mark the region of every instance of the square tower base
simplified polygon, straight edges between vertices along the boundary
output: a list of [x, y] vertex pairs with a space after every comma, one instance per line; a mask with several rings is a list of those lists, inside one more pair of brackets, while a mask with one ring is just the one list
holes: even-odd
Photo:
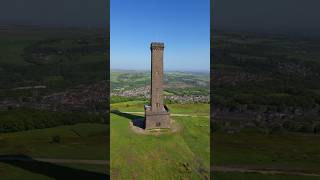
[[154, 112], [146, 110], [145, 113], [145, 129], [153, 129], [166, 128], [170, 128], [170, 113], [165, 111], [163, 112]]

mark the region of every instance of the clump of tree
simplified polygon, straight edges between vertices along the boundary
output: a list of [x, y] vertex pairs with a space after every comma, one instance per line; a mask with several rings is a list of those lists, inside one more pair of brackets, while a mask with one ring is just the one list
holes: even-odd
[[143, 97], [132, 97], [116, 96], [112, 96], [111, 99], [111, 103], [118, 103], [122, 102], [135, 101], [146, 101], [147, 99]]
[[54, 143], [60, 143], [61, 141], [61, 139], [59, 135], [55, 135], [54, 137], [53, 135], [51, 142]]
[[282, 134], [284, 129], [283, 128], [281, 124], [279, 123], [274, 123], [270, 125], [269, 129], [269, 133], [272, 134]]
[[282, 127], [286, 130], [290, 132], [310, 133], [319, 134], [320, 134], [320, 123], [310, 121], [302, 120], [287, 120], [282, 123]]
[[195, 87], [189, 87], [187, 88], [166, 88], [165, 90], [169, 93], [171, 93], [175, 95], [182, 96], [199, 95], [208, 96], [210, 92], [209, 93], [209, 88]]
[[320, 134], [320, 123], [317, 123], [315, 124], [313, 129], [315, 134]]
[[38, 129], [47, 128], [64, 125], [71, 125], [79, 123], [103, 123], [103, 119], [100, 115], [92, 113], [80, 112], [57, 112], [44, 110], [24, 109], [10, 109], [12, 110], [0, 111], [0, 133], [22, 131], [34, 129]]

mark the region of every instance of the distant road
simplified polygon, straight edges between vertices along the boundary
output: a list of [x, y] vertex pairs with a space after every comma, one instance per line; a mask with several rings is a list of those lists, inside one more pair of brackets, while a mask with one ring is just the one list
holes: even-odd
[[13, 157], [8, 156], [10, 157], [0, 157], [0, 162], [1, 160], [8, 161], [16, 161], [33, 162], [38, 161], [51, 163], [62, 164], [82, 164], [99, 165], [107, 165], [110, 163], [106, 160], [92, 160], [74, 159], [62, 159], [44, 158], [34, 158], [11, 156]]
[[70, 164], [83, 164], [100, 165], [107, 165], [110, 163], [106, 160], [88, 160], [72, 159], [58, 159], [42, 158], [35, 158], [34, 160], [40, 161], [53, 163]]
[[253, 169], [242, 167], [235, 167], [217, 166], [212, 166], [211, 169], [211, 171], [216, 172], [231, 172], [250, 173], [256, 173], [270, 175], [292, 175], [303, 176], [307, 176], [320, 177], [320, 174], [310, 173], [301, 172], [295, 171], [288, 171], [273, 169]]

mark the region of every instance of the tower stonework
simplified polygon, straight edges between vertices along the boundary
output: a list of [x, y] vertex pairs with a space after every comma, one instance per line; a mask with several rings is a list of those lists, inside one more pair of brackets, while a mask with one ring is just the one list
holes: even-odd
[[163, 100], [163, 59], [164, 43], [154, 42], [153, 42], [150, 47], [151, 51], [151, 106], [145, 106], [145, 128], [147, 129], [162, 128], [170, 128], [170, 114], [168, 108], [164, 105]]

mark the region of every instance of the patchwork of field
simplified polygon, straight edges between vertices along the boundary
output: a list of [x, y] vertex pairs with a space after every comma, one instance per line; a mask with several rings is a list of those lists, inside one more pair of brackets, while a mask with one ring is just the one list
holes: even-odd
[[[208, 95], [210, 77], [208, 72], [185, 72], [173, 71], [164, 72], [164, 77], [165, 89], [168, 91], [175, 89], [194, 88], [202, 89], [204, 91], [201, 93], [207, 92]], [[148, 71], [121, 70], [111, 70], [111, 91], [115, 92], [121, 90], [128, 90], [149, 85], [151, 81], [151, 73]]]
[[8, 29], [0, 29], [1, 34], [0, 53], [0, 71], [1, 93], [7, 93], [3, 90], [21, 86], [40, 85], [46, 86], [51, 92], [78, 84], [83, 83], [100, 80], [105, 77], [106, 67], [106, 38], [103, 31], [99, 30], [69, 29], [57, 29], [25, 27], [12, 27]]
[[[58, 28], [46, 28], [9, 25], [11, 26], [0, 26], [0, 166], [0, 179], [93, 179], [106, 179], [107, 161], [109, 157], [109, 126], [106, 114], [107, 110], [107, 87], [104, 83], [107, 69], [107, 38], [104, 29]], [[86, 102], [75, 101], [79, 97]]]
[[147, 102], [141, 101], [133, 101], [131, 102], [116, 103], [111, 105], [112, 110], [110, 126], [111, 132], [111, 140], [110, 144], [111, 148], [111, 164], [110, 166], [112, 179], [128, 179], [132, 178], [141, 179], [150, 179], [151, 176], [154, 179], [209, 179], [210, 155], [210, 145], [209, 110], [209, 104], [184, 104], [186, 105], [172, 104], [168, 105], [172, 114], [183, 114], [188, 116], [170, 116], [179, 126], [179, 130], [173, 134], [150, 135], [138, 134], [132, 131], [128, 123], [134, 119], [138, 119], [143, 118], [143, 105]]
[[211, 57], [215, 60], [212, 70], [212, 97], [213, 109], [212, 114], [213, 152], [211, 156], [213, 164], [214, 176], [216, 180], [249, 179], [320, 179], [320, 153], [320, 138], [319, 133], [320, 121], [319, 84], [320, 80], [319, 71], [320, 65], [319, 58], [320, 39], [280, 34], [264, 34], [245, 32], [215, 32]]

